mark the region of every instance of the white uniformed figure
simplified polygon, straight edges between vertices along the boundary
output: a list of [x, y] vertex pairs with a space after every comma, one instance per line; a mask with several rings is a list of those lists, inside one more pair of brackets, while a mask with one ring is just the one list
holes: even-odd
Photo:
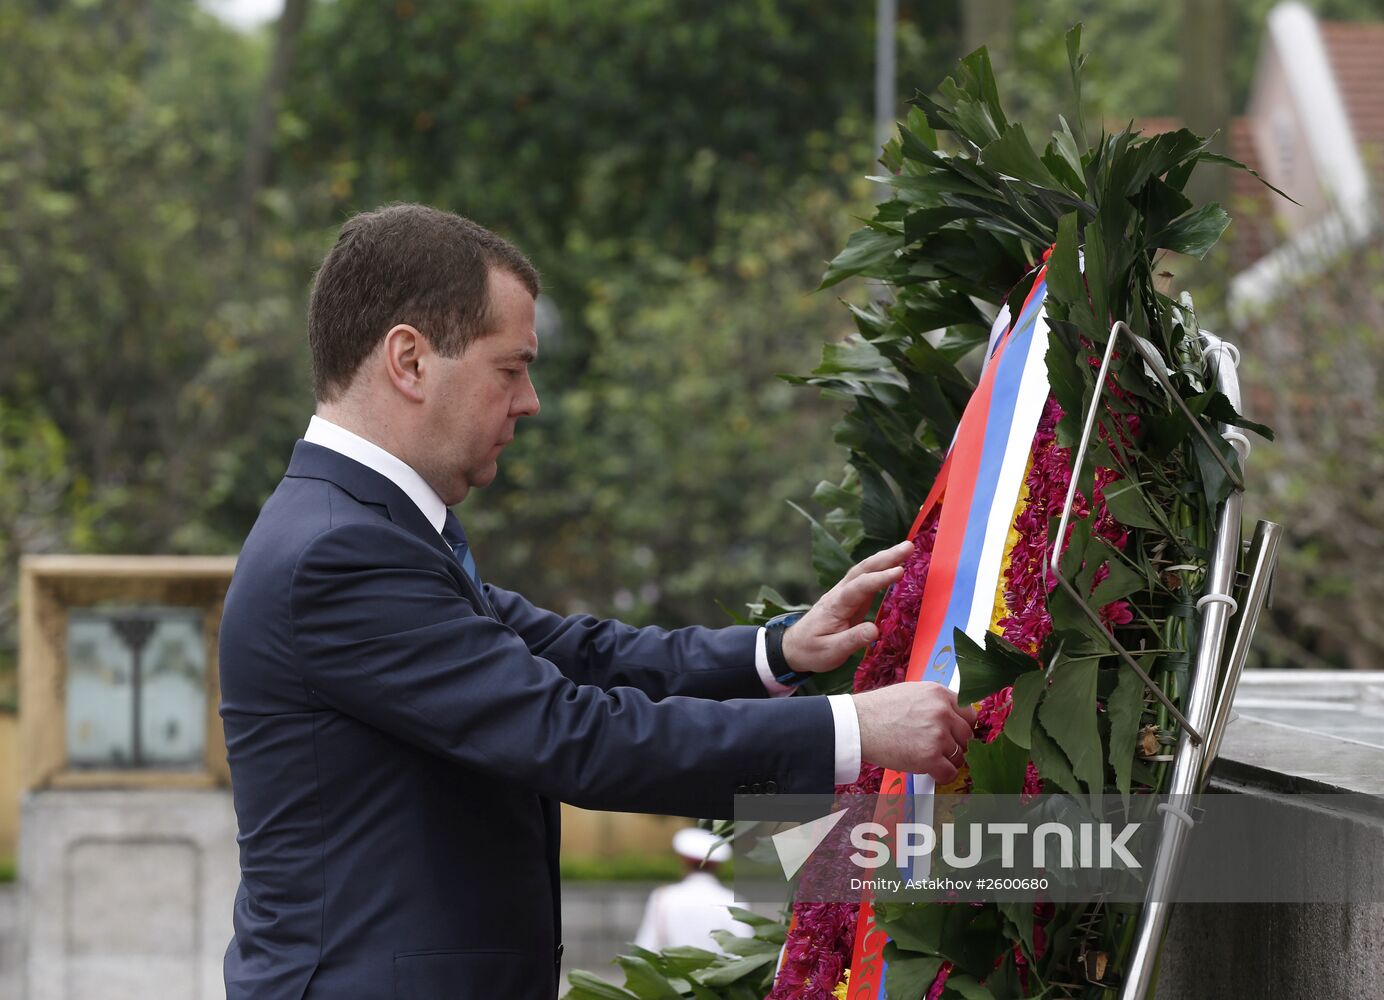
[[719, 881], [715, 873], [720, 864], [731, 856], [731, 848], [724, 844], [714, 847], [718, 838], [707, 830], [695, 827], [678, 830], [671, 844], [688, 871], [681, 882], [656, 888], [651, 894], [634, 943], [653, 952], [676, 946], [690, 946], [712, 951], [721, 951], [711, 934], [715, 931], [729, 930], [739, 936], [750, 936], [751, 928], [731, 918], [728, 907], [735, 904], [734, 892]]

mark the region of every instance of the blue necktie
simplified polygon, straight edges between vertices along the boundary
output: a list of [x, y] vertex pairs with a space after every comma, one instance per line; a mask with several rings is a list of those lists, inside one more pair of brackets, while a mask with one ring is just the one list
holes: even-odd
[[494, 617], [495, 613], [484, 590], [474, 557], [471, 552], [464, 530], [455, 514], [448, 510], [445, 516], [442, 536], [451, 548], [455, 557], [474, 586], [481, 605], [479, 609], [481, 613]]

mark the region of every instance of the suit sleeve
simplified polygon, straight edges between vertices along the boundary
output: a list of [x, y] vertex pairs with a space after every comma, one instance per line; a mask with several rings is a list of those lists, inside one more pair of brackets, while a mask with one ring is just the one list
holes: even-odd
[[474, 613], [445, 555], [392, 525], [351, 525], [330, 529], [312, 541], [298, 559], [291, 588], [295, 654], [311, 698], [453, 762], [587, 808], [703, 816], [729, 816], [734, 794], [758, 789], [790, 793], [829, 792], [833, 788], [834, 730], [831, 710], [823, 698], [705, 700], [674, 695], [656, 702], [638, 688], [585, 686], [563, 675], [549, 659], [533, 653], [518, 633], [500, 622]]
[[766, 697], [767, 692], [753, 662], [757, 628], [746, 626], [711, 629], [699, 626], [670, 630], [652, 627], [636, 628], [614, 620], [601, 620], [589, 615], [561, 616], [531, 604], [519, 594], [487, 584], [487, 592], [503, 623], [517, 633], [531, 651], [553, 662], [562, 673], [575, 682], [606, 688], [628, 686], [637, 688], [655, 700], [674, 695], [721, 699]]

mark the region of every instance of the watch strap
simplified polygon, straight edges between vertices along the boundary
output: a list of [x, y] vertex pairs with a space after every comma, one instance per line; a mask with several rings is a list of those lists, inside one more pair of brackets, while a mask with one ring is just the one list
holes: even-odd
[[774, 617], [765, 623], [765, 649], [767, 662], [771, 673], [776, 682], [785, 686], [795, 687], [800, 685], [810, 677], [811, 673], [794, 670], [788, 663], [783, 651], [783, 638], [788, 628], [803, 616], [803, 612], [791, 612]]

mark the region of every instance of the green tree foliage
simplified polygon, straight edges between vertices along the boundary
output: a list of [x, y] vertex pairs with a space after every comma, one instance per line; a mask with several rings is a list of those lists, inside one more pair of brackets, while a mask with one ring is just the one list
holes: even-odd
[[805, 296], [842, 234], [849, 194], [844, 179], [868, 167], [872, 146], [862, 114], [871, 93], [873, 11], [788, 0], [709, 6], [674, 0], [578, 7], [546, 0], [393, 6], [345, 0], [315, 11], [301, 37], [298, 69], [282, 115], [279, 183], [314, 194], [299, 207], [323, 220], [388, 200], [417, 199], [468, 215], [507, 234], [536, 259], [560, 321], [535, 373], [545, 412], [522, 429], [495, 486], [468, 501], [465, 514], [486, 554], [485, 573], [552, 604], [669, 623], [721, 619], [717, 598], [735, 605], [758, 580], [773, 579], [791, 593], [808, 597], [804, 524], [782, 504], [827, 446], [828, 410], [777, 385], [774, 373], [802, 367], [837, 321], [830, 299]]
[[668, 623], [725, 620], [714, 602], [740, 603], [760, 581], [770, 581], [793, 600], [813, 599], [806, 523], [782, 503], [786, 496], [805, 501], [804, 486], [831, 468], [829, 430], [835, 407], [794, 391], [774, 374], [804, 368], [823, 342], [838, 337], [843, 316], [832, 296], [810, 294], [810, 279], [851, 224], [845, 201], [833, 192], [804, 181], [790, 190], [780, 206], [744, 215], [724, 212], [715, 220], [722, 236], [710, 254], [683, 261], [649, 246], [639, 269], [610, 265], [604, 278], [592, 278], [584, 316], [591, 349], [580, 374], [548, 371], [541, 357], [534, 376], [545, 409], [524, 425], [501, 465], [501, 482], [466, 502], [466, 515], [476, 537], [486, 539], [486, 575], [557, 606], [616, 611], [627, 619]]
[[[1064, 106], [1065, 55], [1050, 41], [1073, 23], [1084, 23], [1086, 37], [1102, 41], [1090, 54], [1083, 94], [1093, 121], [1109, 120], [1116, 129], [1133, 118], [1178, 115], [1184, 75], [1183, 40], [1198, 31], [1198, 24], [1185, 22], [1183, 7], [1178, 2], [1153, 5], [1133, 0], [1046, 0], [1042, 3], [1016, 2], [1012, 19], [1014, 36], [1006, 46], [1012, 55], [996, 68], [1000, 85], [1012, 104], [1011, 115], [1031, 126], [1047, 124]], [[1222, 57], [1229, 62], [1230, 109], [1237, 114], [1245, 107], [1263, 43], [1267, 14], [1279, 0], [1223, 0], [1229, 20], [1228, 49]], [[1384, 6], [1377, 0], [1314, 0], [1308, 4], [1320, 18], [1331, 20], [1377, 20], [1384, 16]]]
[[[446, 4], [327, 0], [311, 5], [275, 126], [274, 152], [252, 239], [241, 230], [247, 137], [268, 69], [267, 35], [233, 32], [188, 0], [4, 1], [0, 15], [0, 322], [4, 335], [1, 530], [7, 580], [18, 551], [234, 552], [311, 410], [302, 321], [309, 276], [345, 214], [389, 200], [418, 199], [469, 214], [514, 238], [539, 262], [561, 321], [538, 370], [545, 412], [522, 431], [498, 483], [466, 507], [495, 549], [484, 564], [499, 582], [521, 584], [547, 601], [671, 623], [717, 617], [716, 600], [737, 604], [752, 581], [773, 580], [793, 599], [810, 596], [801, 522], [780, 505], [819, 477], [831, 411], [775, 383], [774, 372], [806, 370], [811, 346], [838, 337], [830, 295], [806, 296], [864, 193], [841, 179], [875, 171], [869, 131], [874, 7], [785, 0], [709, 5], [679, 0], [573, 5], [550, 0], [462, 0]], [[1036, 115], [1066, 92], [1048, 23], [1085, 17], [1142, 58], [1097, 51], [1087, 91], [1102, 112], [1132, 115], [1172, 110], [1177, 6], [1015, 3], [1006, 89]], [[899, 67], [906, 89], [932, 90], [961, 46], [959, 5], [900, 4]], [[1235, 4], [1235, 79], [1244, 87], [1265, 0]], [[1328, 0], [1324, 15], [1361, 16], [1366, 0]], [[14, 641], [0, 610], [0, 668]]]
[[465, 0], [444, 5], [341, 0], [316, 10], [305, 31], [285, 120], [285, 168], [309, 180], [325, 179], [344, 206], [370, 206], [387, 200], [420, 200], [463, 213], [509, 233], [534, 252], [551, 280], [589, 273], [581, 258], [564, 259], [572, 231], [632, 248], [642, 239], [679, 258], [706, 251], [714, 240], [717, 205], [764, 192], [801, 171], [803, 137], [832, 127], [844, 113], [867, 106], [870, 90], [872, 12], [860, 8], [787, 0], [717, 5], [668, 0], [576, 5], [555, 0]]
[[[827, 438], [828, 411], [786, 392], [773, 378], [832, 332], [831, 301], [804, 296], [847, 221], [841, 177], [861, 170], [839, 150], [870, 148], [863, 128], [838, 134], [835, 116], [869, 80], [836, 36], [844, 22], [768, 4], [663, 37], [665, 6], [576, 20], [559, 5], [470, 4], [419, 16], [429, 37], [466, 39], [466, 45], [428, 57], [406, 9], [347, 3], [314, 7], [291, 109], [279, 115], [280, 170], [259, 193], [259, 222], [252, 244], [240, 230], [245, 140], [266, 64], [265, 38], [236, 34], [185, 0], [52, 6], [26, 0], [0, 8], [0, 37], [11, 56], [0, 69], [0, 193], [0, 307], [10, 364], [0, 370], [6, 486], [3, 549], [11, 568], [20, 551], [234, 552], [311, 412], [301, 320], [309, 275], [346, 211], [394, 198], [424, 198], [513, 229], [537, 219], [522, 241], [564, 289], [562, 335], [545, 343], [547, 416], [520, 439], [508, 483], [474, 506], [497, 549], [486, 570], [560, 604], [674, 622], [720, 619], [714, 597], [738, 604], [749, 581], [770, 576], [800, 594], [806, 582], [803, 524], [780, 504]], [[390, 101], [427, 90], [422, 75], [380, 87], [400, 67], [432, 74], [456, 114], [419, 145], [404, 145]], [[755, 68], [718, 100], [703, 99], [713, 80], [688, 76], [711, 47], [723, 49], [727, 65]], [[665, 97], [689, 82], [675, 116], [643, 94], [641, 33], [651, 36]], [[824, 112], [809, 64], [828, 50], [842, 53], [836, 99]], [[532, 84], [548, 92], [531, 118], [485, 89]], [[12, 583], [0, 603], [0, 654], [13, 649]], [[456, 14], [480, 19], [489, 34], [425, 20]], [[735, 107], [746, 87], [763, 90], [762, 112]], [[341, 161], [330, 129], [338, 127], [357, 159]], [[523, 55], [555, 31], [546, 63]]]
[[104, 550], [228, 549], [270, 479], [245, 463], [297, 383], [296, 345], [282, 339], [296, 319], [291, 294], [301, 280], [284, 265], [295, 249], [281, 240], [267, 248], [278, 260], [244, 262], [233, 250], [230, 211], [235, 199], [243, 127], [258, 49], [186, 3], [166, 1], [136, 6], [114, 3], [56, 7], [35, 3], [7, 4], [0, 15], [0, 41], [9, 55], [0, 68], [0, 130], [7, 156], [0, 174], [0, 195], [8, 209], [0, 220], [0, 324], [5, 331], [8, 363], [0, 373], [2, 396], [51, 420], [69, 444], [69, 460], [94, 511], [68, 545]]
[[252, 103], [261, 49], [185, 0], [57, 5], [13, 0], [0, 6], [0, 204], [0, 329], [4, 330], [5, 364], [0, 367], [0, 549], [5, 583], [0, 589], [0, 676], [13, 660], [15, 562], [21, 553], [43, 551], [234, 552], [262, 498], [282, 471], [283, 458], [306, 409], [299, 314], [307, 262], [319, 249], [284, 226], [250, 255], [241, 254], [233, 225], [245, 120]]
[[[74, 470], [70, 461], [68, 441], [52, 420], [31, 408], [22, 408], [0, 401], [0, 565], [13, 569], [23, 553], [55, 549], [71, 535], [74, 524], [91, 506], [82, 502], [85, 494], [84, 484], [74, 484]], [[13, 641], [17, 626], [17, 589], [13, 584], [0, 588], [0, 637], [9, 641], [0, 642], [0, 709], [13, 708], [17, 694], [14, 683], [15, 653]]]

